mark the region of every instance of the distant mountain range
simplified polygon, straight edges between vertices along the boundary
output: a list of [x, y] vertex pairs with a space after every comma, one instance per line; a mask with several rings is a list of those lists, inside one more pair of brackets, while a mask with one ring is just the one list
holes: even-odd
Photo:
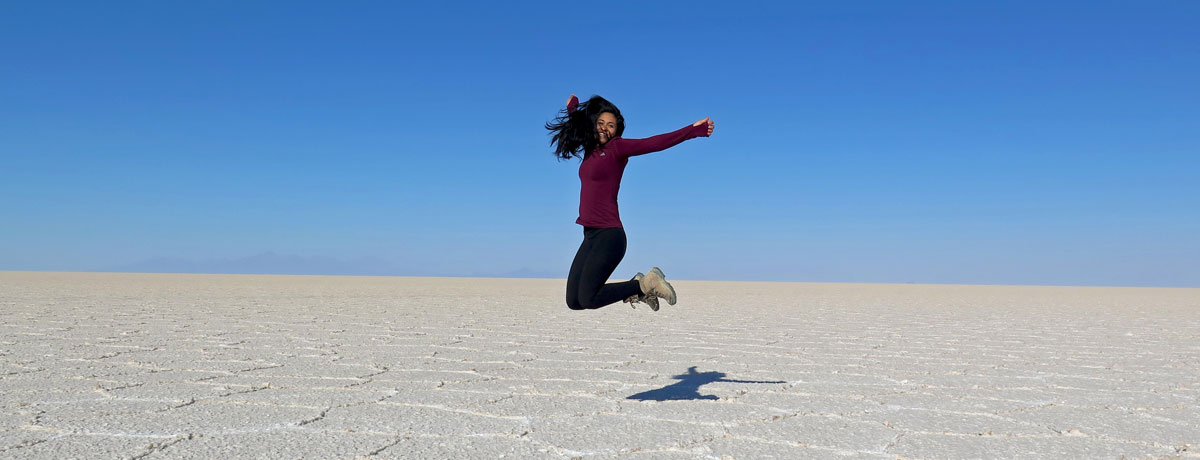
[[402, 267], [379, 258], [367, 257], [345, 260], [332, 257], [316, 256], [303, 256], [266, 252], [261, 254], [239, 258], [219, 258], [199, 260], [171, 257], [158, 257], [135, 263], [108, 268], [102, 271], [148, 273], [188, 273], [330, 275], [381, 276], [460, 276], [483, 277], [539, 278], [558, 278], [566, 275], [524, 268], [507, 272], [431, 273], [409, 267]]

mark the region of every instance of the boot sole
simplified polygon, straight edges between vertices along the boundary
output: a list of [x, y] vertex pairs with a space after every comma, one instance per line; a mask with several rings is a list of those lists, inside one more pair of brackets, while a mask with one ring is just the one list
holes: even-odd
[[675, 305], [677, 300], [676, 292], [671, 284], [667, 282], [665, 276], [662, 272], [658, 267], [654, 267], [650, 270], [655, 273], [663, 282], [666, 286], [670, 293], [670, 295], [667, 300], [669, 305]]

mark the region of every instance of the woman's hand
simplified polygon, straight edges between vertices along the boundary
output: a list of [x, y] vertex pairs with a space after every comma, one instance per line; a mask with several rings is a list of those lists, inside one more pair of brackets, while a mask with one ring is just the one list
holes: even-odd
[[565, 110], [568, 116], [572, 115], [576, 112], [578, 101], [574, 93], [568, 99]]
[[692, 126], [699, 126], [703, 124], [707, 124], [707, 132], [706, 136], [711, 136], [714, 130], [715, 125], [713, 121], [708, 117], [705, 118], [694, 123]]

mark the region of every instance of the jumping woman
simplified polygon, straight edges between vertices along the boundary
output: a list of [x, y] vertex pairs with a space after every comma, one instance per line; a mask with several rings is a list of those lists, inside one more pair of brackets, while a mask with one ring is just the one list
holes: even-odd
[[625, 255], [627, 242], [618, 211], [618, 194], [623, 173], [630, 157], [661, 151], [691, 138], [711, 136], [715, 125], [708, 117], [678, 130], [644, 139], [626, 139], [621, 137], [625, 127], [624, 120], [617, 107], [598, 95], [581, 104], [573, 93], [564, 111], [546, 127], [551, 133], [556, 156], [561, 160], [581, 157], [579, 175], [581, 186], [578, 223], [584, 227], [584, 238], [572, 264], [567, 281], [566, 303], [571, 310], [597, 309], [622, 300], [632, 303], [640, 301], [649, 304], [653, 311], [659, 310], [658, 299], [663, 297], [671, 306], [676, 303], [675, 291], [658, 267], [654, 267], [646, 274], [638, 273], [629, 281], [605, 284]]

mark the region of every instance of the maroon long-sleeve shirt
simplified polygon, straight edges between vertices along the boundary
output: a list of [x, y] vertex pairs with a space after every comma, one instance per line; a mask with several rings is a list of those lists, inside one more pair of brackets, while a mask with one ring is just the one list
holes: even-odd
[[[581, 185], [579, 216], [576, 223], [586, 227], [603, 228], [623, 228], [619, 215], [618, 204], [618, 195], [624, 170], [630, 157], [663, 150], [695, 137], [707, 137], [708, 125], [702, 124], [698, 126], [690, 125], [675, 131], [643, 139], [628, 139], [617, 137], [585, 154], [579, 168], [579, 174]], [[573, 113], [577, 106], [577, 99], [572, 97], [567, 106], [568, 114]]]

